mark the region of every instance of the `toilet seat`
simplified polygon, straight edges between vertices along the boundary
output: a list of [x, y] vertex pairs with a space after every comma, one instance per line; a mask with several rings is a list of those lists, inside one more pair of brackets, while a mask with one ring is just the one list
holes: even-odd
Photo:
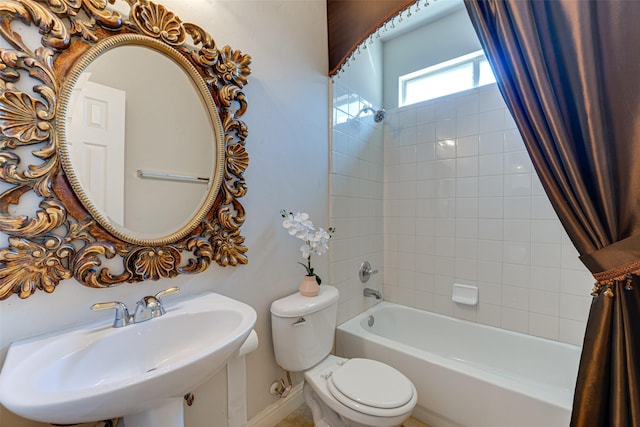
[[332, 373], [327, 380], [327, 387], [333, 397], [344, 405], [356, 411], [375, 416], [395, 416], [406, 412], [406, 406], [414, 397], [415, 389], [412, 383], [400, 372], [386, 364], [374, 360], [354, 358], [347, 361]]

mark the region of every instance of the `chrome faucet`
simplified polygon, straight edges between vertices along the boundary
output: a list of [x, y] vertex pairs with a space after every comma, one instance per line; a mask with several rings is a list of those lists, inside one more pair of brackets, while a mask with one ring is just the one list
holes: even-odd
[[179, 291], [179, 287], [173, 287], [159, 292], [153, 296], [145, 296], [137, 302], [135, 311], [133, 317], [133, 323], [137, 323], [149, 320], [155, 317], [161, 316], [165, 314], [165, 310], [161, 298], [165, 296]]
[[135, 323], [143, 322], [152, 318], [161, 316], [166, 313], [161, 298], [165, 296], [179, 291], [179, 287], [173, 287], [159, 292], [154, 296], [145, 296], [137, 302], [135, 313], [130, 315], [126, 304], [118, 301], [110, 302], [106, 302], [93, 304], [90, 308], [95, 311], [101, 310], [112, 309], [116, 310], [113, 327], [118, 328], [126, 326]]
[[112, 308], [116, 310], [115, 318], [113, 323], [113, 327], [117, 328], [129, 325], [133, 321], [129, 314], [127, 306], [124, 303], [115, 301], [116, 302], [109, 302], [99, 303], [93, 304], [90, 308], [94, 311], [104, 310]]
[[374, 297], [377, 299], [382, 299], [382, 293], [379, 291], [374, 289], [368, 288], [364, 288], [363, 293], [364, 296], [367, 297]]

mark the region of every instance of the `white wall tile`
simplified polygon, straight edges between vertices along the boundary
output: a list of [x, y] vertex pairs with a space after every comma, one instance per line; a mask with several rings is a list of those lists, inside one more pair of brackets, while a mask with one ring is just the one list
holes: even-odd
[[504, 197], [517, 196], [530, 196], [532, 188], [531, 181], [531, 173], [525, 174], [510, 174], [504, 176]]
[[479, 225], [479, 230], [478, 235], [479, 239], [490, 240], [503, 240], [503, 221], [500, 219], [488, 219], [480, 218], [478, 223]]
[[463, 135], [459, 130], [457, 141], [457, 155], [461, 157], [477, 156], [479, 151], [479, 138], [477, 133], [467, 136]]
[[479, 135], [479, 154], [491, 154], [502, 153], [504, 150], [504, 132], [500, 130], [500, 131], [486, 133]]
[[535, 266], [559, 268], [560, 266], [561, 245], [555, 244], [535, 243], [531, 243], [531, 264]]
[[490, 111], [480, 112], [478, 116], [478, 130], [480, 134], [491, 132], [500, 131], [504, 129], [504, 114], [503, 110], [496, 110]]
[[466, 91], [464, 95], [456, 96], [456, 111], [458, 117], [462, 117], [473, 114], [477, 115], [479, 111], [479, 98], [477, 90]]
[[479, 197], [502, 197], [504, 188], [504, 175], [490, 175], [488, 176], [480, 176], [478, 179], [478, 193]]
[[478, 88], [478, 108], [480, 112], [485, 111], [489, 111], [498, 109], [501, 110], [505, 109], [505, 104], [501, 94], [499, 90], [496, 85], [489, 85]]
[[479, 121], [477, 113], [472, 115], [459, 115], [458, 117], [456, 131], [456, 135], [458, 138], [467, 136], [472, 135], [476, 135], [476, 140], [477, 142], [478, 127], [479, 129], [478, 119]]
[[559, 336], [559, 318], [556, 316], [552, 316], [536, 313], [530, 313], [529, 318], [529, 334], [540, 337], [553, 340], [558, 340]]
[[561, 317], [574, 320], [585, 320], [587, 317], [592, 299], [589, 295], [576, 295], [560, 294], [560, 307]]
[[491, 261], [502, 263], [503, 259], [503, 255], [502, 240], [478, 240], [478, 257], [480, 260]]
[[457, 198], [456, 203], [455, 210], [457, 218], [473, 218], [477, 221], [479, 211], [478, 210], [478, 199], [473, 197], [469, 197], [467, 198]]
[[426, 162], [435, 160], [435, 142], [429, 142], [427, 143], [420, 143], [416, 145], [416, 149], [415, 158], [418, 163]]
[[533, 289], [552, 292], [559, 295], [561, 283], [561, 269], [556, 268], [533, 266], [531, 268], [531, 278], [530, 282]]
[[526, 151], [518, 151], [516, 152], [508, 152], [504, 154], [504, 170], [505, 174], [513, 174], [528, 173], [532, 171], [532, 167], [530, 159]]
[[526, 197], [504, 197], [504, 217], [512, 219], [527, 219], [531, 218], [531, 202], [530, 198]]
[[503, 223], [503, 234], [505, 240], [521, 242], [531, 242], [531, 220], [513, 219], [505, 219]]
[[522, 264], [515, 264], [503, 263], [503, 277], [502, 282], [504, 285], [522, 287], [529, 287], [530, 283], [530, 266]]
[[455, 140], [451, 139], [439, 139], [435, 145], [435, 156], [437, 160], [444, 159], [452, 159], [456, 158], [456, 144]]
[[558, 292], [538, 290], [536, 289], [531, 289], [529, 299], [529, 311], [535, 313], [558, 317], [559, 316], [560, 300], [560, 296]]
[[509, 286], [506, 285], [502, 287], [502, 306], [516, 309], [526, 311], [528, 311], [529, 307], [529, 289], [521, 287]]
[[456, 175], [458, 178], [463, 177], [469, 177], [478, 176], [479, 170], [478, 162], [478, 158], [474, 156], [475, 157], [464, 157], [456, 159]]
[[455, 182], [455, 196], [459, 198], [478, 197], [479, 193], [479, 178], [475, 176], [471, 177], [463, 178], [458, 178]]
[[529, 315], [528, 311], [501, 306], [501, 327], [505, 329], [515, 331], [515, 332], [526, 333], [528, 332]]
[[525, 146], [521, 136], [517, 129], [510, 129], [504, 131], [504, 152], [516, 151], [520, 151], [525, 150]]
[[562, 226], [558, 220], [543, 220], [533, 219], [531, 222], [531, 236], [532, 242], [541, 243], [561, 243], [561, 236]]
[[496, 283], [502, 283], [502, 263], [500, 262], [479, 260], [477, 266], [477, 279], [479, 282]]
[[480, 155], [478, 159], [478, 163], [479, 167], [478, 174], [482, 176], [485, 175], [499, 175], [503, 174], [504, 168], [504, 164], [503, 155], [499, 153], [493, 154]]
[[[347, 191], [337, 187], [332, 203], [337, 204], [331, 211], [344, 216], [346, 204], [348, 213], [366, 214], [370, 204], [345, 202], [346, 195], [367, 200], [376, 194], [376, 162], [383, 162], [384, 198], [384, 284], [395, 299], [419, 308], [560, 341], [576, 343], [582, 339], [590, 298], [591, 276], [577, 258], [577, 253], [563, 229], [534, 171], [523, 142], [497, 88], [493, 86], [435, 100], [398, 112], [390, 111], [384, 127], [383, 148], [376, 154], [358, 141], [352, 142], [344, 157], [337, 148], [331, 157], [336, 174], [356, 175], [351, 181], [332, 178], [332, 185], [347, 185]], [[470, 309], [452, 304], [451, 287], [455, 281], [479, 285], [480, 304]], [[365, 236], [375, 227], [371, 224], [357, 230], [360, 235], [356, 249], [347, 247], [349, 253], [366, 249], [377, 240]], [[338, 146], [344, 145], [345, 135], [351, 135], [353, 131], [345, 127], [334, 131]], [[342, 270], [331, 277], [344, 278], [344, 266], [335, 265]], [[401, 121], [408, 129], [392, 128]], [[355, 222], [347, 228], [358, 228]]]
[[574, 345], [583, 346], [584, 335], [586, 323], [583, 319], [578, 321], [570, 319], [560, 318], [559, 321], [559, 340], [563, 342], [569, 343]]
[[513, 264], [530, 265], [532, 256], [531, 250], [531, 246], [530, 242], [503, 241], [503, 261], [506, 263]]
[[496, 327], [500, 327], [501, 321], [501, 308], [499, 305], [489, 304], [479, 304], [477, 314], [477, 322], [487, 325]]
[[416, 115], [417, 123], [420, 124], [426, 123], [430, 123], [435, 121], [435, 103], [421, 103], [416, 109]]
[[504, 217], [504, 198], [500, 197], [494, 197], [490, 198], [478, 198], [479, 218], [485, 218], [500, 219]]

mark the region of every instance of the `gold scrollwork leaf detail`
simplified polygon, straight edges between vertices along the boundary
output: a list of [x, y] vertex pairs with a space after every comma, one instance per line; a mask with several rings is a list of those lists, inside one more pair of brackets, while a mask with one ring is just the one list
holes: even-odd
[[248, 132], [246, 124], [243, 121], [235, 119], [230, 113], [226, 113], [223, 118], [223, 124], [225, 131], [225, 141], [227, 145], [233, 143], [234, 135], [240, 143], [244, 143], [248, 135]]
[[247, 186], [245, 182], [236, 180], [232, 182], [227, 182], [224, 186], [225, 191], [229, 192], [229, 194], [236, 198], [244, 197], [247, 192]]
[[22, 143], [34, 143], [43, 141], [50, 137], [51, 124], [47, 121], [41, 119], [49, 115], [48, 107], [45, 103], [32, 97], [28, 93], [20, 92], [6, 91], [0, 95], [0, 129], [4, 136], [17, 139]]
[[25, 179], [21, 175], [18, 170], [17, 167], [20, 161], [20, 157], [15, 154], [11, 152], [5, 151], [0, 151], [0, 178], [4, 181], [13, 184], [25, 183]]
[[186, 32], [180, 18], [168, 10], [163, 6], [144, 0], [133, 5], [131, 12], [131, 18], [144, 34], [151, 37], [160, 39], [170, 45], [175, 46], [180, 46], [185, 42], [186, 36]]
[[[107, 5], [107, 1], [103, 0], [82, 0], [86, 10], [88, 10], [92, 20], [98, 21], [102, 27], [108, 28], [112, 30], [116, 30], [121, 28], [123, 24], [122, 17], [118, 12], [106, 10]], [[114, 3], [114, 0], [109, 0], [109, 3]]]
[[20, 73], [16, 69], [19, 60], [28, 55], [27, 53], [9, 49], [0, 49], [0, 76], [3, 80], [0, 84], [1, 89], [14, 89], [16, 88], [9, 83], [18, 81], [20, 77]]
[[180, 273], [185, 273], [190, 274], [199, 273], [207, 269], [213, 260], [214, 254], [213, 248], [207, 239], [197, 236], [189, 239], [187, 242], [186, 249], [191, 252], [192, 252], [195, 258], [189, 258], [186, 265], [180, 268]]
[[102, 264], [100, 258], [102, 256], [107, 259], [110, 259], [117, 255], [116, 248], [109, 243], [103, 241], [88, 244], [78, 251], [74, 260], [73, 269], [75, 279], [87, 286], [97, 288], [102, 288], [126, 281], [130, 276], [126, 271], [121, 275], [112, 276], [107, 268], [98, 269]]
[[177, 276], [177, 267], [181, 261], [180, 253], [176, 248], [169, 246], [163, 246], [159, 247], [143, 247], [133, 251], [127, 255], [125, 261], [128, 270], [132, 273], [134, 278], [138, 280], [158, 280], [162, 278], [168, 278]]
[[191, 54], [192, 60], [204, 68], [207, 68], [212, 66], [219, 60], [220, 54], [216, 47], [215, 42], [211, 36], [199, 26], [189, 23], [183, 23], [185, 30], [192, 38], [194, 45], [202, 45], [198, 51], [193, 51]]
[[217, 63], [213, 66], [215, 71], [220, 80], [227, 84], [233, 84], [241, 88], [247, 83], [247, 78], [250, 73], [251, 56], [243, 54], [238, 50], [232, 50], [230, 46], [224, 46], [220, 52], [221, 56]]
[[242, 245], [245, 239], [240, 234], [239, 228], [230, 232], [220, 229], [214, 234], [212, 243], [214, 248], [214, 258], [217, 263], [222, 266], [235, 266], [239, 264], [246, 264], [248, 260], [245, 254], [247, 252], [247, 248]]
[[[247, 104], [246, 97], [239, 87], [231, 84], [229, 84], [222, 87], [220, 91], [220, 98], [221, 104], [228, 110], [224, 112], [233, 119], [240, 117], [246, 112]], [[234, 101], [238, 103], [238, 107], [235, 112], [232, 113], [229, 108]]]
[[13, 293], [17, 293], [20, 298], [26, 298], [33, 294], [37, 289], [41, 289], [49, 293], [53, 292], [60, 281], [72, 277], [72, 273], [68, 266], [75, 253], [75, 248], [70, 243], [64, 243], [59, 237], [51, 236], [41, 245], [25, 238], [9, 237], [9, 247], [0, 250], [0, 299], [5, 299]]
[[243, 206], [236, 200], [232, 206], [224, 206], [219, 209], [217, 213], [217, 220], [221, 227], [228, 230], [232, 230], [239, 229], [245, 220], [245, 211]]
[[46, 46], [61, 50], [68, 48], [70, 41], [70, 36], [65, 26], [62, 22], [46, 5], [42, 5], [35, 1], [29, 0], [15, 0], [12, 2], [0, 2], [0, 34], [16, 47], [26, 51], [28, 50], [24, 44], [20, 35], [11, 30], [10, 22], [13, 18], [12, 14], [19, 16], [22, 21], [26, 23], [32, 23], [39, 26], [39, 30], [42, 35], [42, 44]]
[[32, 237], [47, 233], [61, 226], [64, 222], [66, 218], [66, 209], [59, 200], [45, 200], [40, 203], [40, 209], [36, 213], [36, 218], [30, 218], [26, 216], [20, 216], [0, 215], [0, 231], [6, 234], [13, 235], [21, 235], [27, 237]]

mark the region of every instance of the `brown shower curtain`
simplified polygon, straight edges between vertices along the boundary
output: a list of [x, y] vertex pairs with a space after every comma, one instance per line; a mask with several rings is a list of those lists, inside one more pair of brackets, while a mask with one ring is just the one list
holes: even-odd
[[640, 55], [640, 2], [607, 0], [592, 1], [572, 0], [533, 1], [513, 0], [465, 0], [468, 12], [498, 79], [498, 85], [514, 117], [541, 181], [563, 225], [581, 255], [581, 259], [596, 279], [575, 392], [571, 427], [640, 427], [640, 211]]

